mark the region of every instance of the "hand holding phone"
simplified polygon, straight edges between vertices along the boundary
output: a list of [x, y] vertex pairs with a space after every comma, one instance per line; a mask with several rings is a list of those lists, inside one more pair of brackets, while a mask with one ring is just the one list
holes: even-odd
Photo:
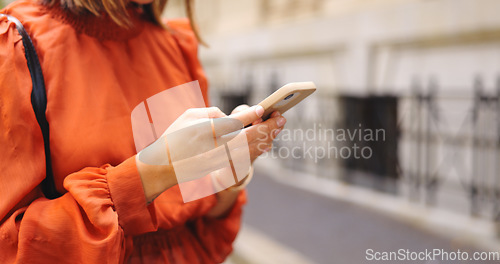
[[298, 82], [294, 83], [290, 83], [285, 85], [276, 91], [258, 104], [264, 108], [265, 111], [262, 117], [263, 120], [267, 120], [274, 111], [278, 111], [282, 114], [316, 91], [316, 85], [312, 82]]

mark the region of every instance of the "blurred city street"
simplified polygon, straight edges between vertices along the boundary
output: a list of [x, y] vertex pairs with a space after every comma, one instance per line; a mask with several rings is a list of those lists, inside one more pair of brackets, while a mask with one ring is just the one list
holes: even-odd
[[[258, 170], [248, 189], [249, 202], [244, 213], [244, 227], [235, 245], [235, 252], [228, 262], [236, 264], [265, 263], [318, 263], [322, 264], [333, 263], [366, 263], [378, 261], [367, 261], [366, 249], [372, 249], [379, 252], [403, 249], [415, 252], [437, 249], [447, 252], [468, 251], [470, 256], [476, 251], [484, 251], [468, 244], [459, 232], [455, 235], [441, 236], [418, 227], [415, 223], [408, 221], [402, 221], [376, 210], [344, 201], [334, 199], [278, 182], [270, 175], [262, 170]], [[499, 263], [495, 261], [439, 261], [404, 261], [404, 263]]]

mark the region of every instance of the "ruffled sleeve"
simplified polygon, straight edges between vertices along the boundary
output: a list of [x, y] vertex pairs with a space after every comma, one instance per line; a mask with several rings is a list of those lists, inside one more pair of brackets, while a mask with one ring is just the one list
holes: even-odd
[[67, 176], [64, 181], [64, 186], [67, 191], [62, 197], [52, 200], [44, 198], [38, 186], [43, 179], [45, 174], [43, 139], [31, 105], [31, 79], [24, 55], [22, 40], [13, 23], [2, 17], [0, 21], [0, 207], [0, 263], [118, 263], [124, 261], [127, 249], [127, 236], [156, 231], [156, 225], [154, 208], [147, 208], [139, 174], [133, 157], [114, 167], [109, 165], [87, 168]]
[[221, 218], [212, 218], [206, 217], [197, 220], [194, 226], [194, 231], [197, 235], [201, 244], [204, 245], [204, 249], [210, 254], [213, 260], [217, 263], [223, 262], [232, 251], [232, 245], [239, 231], [241, 224], [242, 208], [246, 201], [246, 191], [244, 190], [240, 192], [240, 193], [233, 207], [225, 217]]

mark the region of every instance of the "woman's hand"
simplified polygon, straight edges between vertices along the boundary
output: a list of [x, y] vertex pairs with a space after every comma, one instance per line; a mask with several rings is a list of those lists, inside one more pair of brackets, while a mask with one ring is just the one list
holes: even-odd
[[[177, 184], [178, 182], [170, 156], [167, 144], [167, 134], [190, 127], [208, 120], [211, 118], [217, 118], [227, 116], [219, 109], [213, 106], [209, 108], [197, 108], [189, 109], [180, 116], [176, 120], [165, 132], [160, 138], [137, 154], [136, 159], [137, 166], [143, 185], [143, 187], [147, 202], [150, 203], [165, 190]], [[204, 134], [208, 133], [207, 129], [201, 130], [192, 129], [190, 134], [185, 134], [185, 139], [178, 139], [179, 142], [171, 142], [170, 149], [179, 149], [185, 152], [195, 153], [197, 142], [192, 142], [198, 138], [195, 134]]]
[[[249, 147], [250, 155], [251, 162], [253, 163], [259, 156], [268, 151], [272, 148], [273, 141], [276, 137], [282, 130], [287, 120], [278, 112], [276, 111], [271, 114], [271, 118], [263, 122], [262, 119], [257, 120], [253, 122], [251, 126], [244, 129], [246, 133]], [[240, 105], [233, 110], [230, 117], [236, 115], [240, 112], [245, 111], [250, 107], [247, 105]]]
[[[270, 127], [266, 122], [259, 124], [259, 129], [243, 130], [244, 126], [253, 123], [257, 123], [264, 111], [261, 107], [246, 107], [228, 117], [217, 108], [207, 108], [189, 109], [178, 118], [165, 132], [160, 138], [144, 149], [136, 157], [136, 162], [143, 184], [145, 195], [148, 203], [152, 201], [165, 190], [178, 183], [194, 180], [224, 166], [227, 162], [227, 156], [228, 144], [223, 143], [230, 141], [234, 147], [230, 150], [233, 160], [250, 154], [251, 162], [267, 148], [266, 142], [273, 139], [261, 139], [269, 136], [264, 133]], [[235, 144], [232, 139], [238, 137], [236, 131], [242, 131], [246, 133], [243, 144]], [[240, 147], [247, 144], [249, 146], [248, 150]], [[260, 152], [257, 148], [261, 148]]]
[[[279, 133], [282, 129], [286, 121], [278, 112], [273, 112], [270, 119], [269, 119], [264, 122], [260, 118], [252, 122], [252, 126], [248, 127], [244, 129], [247, 138], [250, 154], [250, 159], [252, 163], [263, 153], [271, 149], [272, 145], [272, 141]], [[223, 217], [232, 207], [237, 197], [239, 192], [232, 191], [230, 188], [217, 193], [218, 203], [208, 212], [207, 216], [216, 218]], [[233, 110], [230, 116], [237, 116], [239, 112], [247, 111], [250, 107], [247, 105], [240, 105]], [[259, 109], [256, 111], [264, 111], [263, 109]], [[246, 178], [239, 183], [246, 181]]]

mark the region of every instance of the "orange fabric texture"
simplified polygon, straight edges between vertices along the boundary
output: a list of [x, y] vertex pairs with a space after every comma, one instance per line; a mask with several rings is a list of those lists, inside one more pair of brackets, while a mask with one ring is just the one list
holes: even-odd
[[166, 30], [145, 21], [138, 10], [131, 8], [130, 13], [134, 26], [129, 29], [117, 28], [106, 15], [99, 18], [86, 15], [77, 18], [56, 7], [48, 9], [31, 0], [19, 0], [0, 12], [15, 16], [22, 22], [32, 37], [44, 72], [48, 99], [47, 117], [50, 127], [52, 161], [57, 189], [65, 195], [52, 201], [44, 198], [38, 186], [46, 174], [42, 135], [31, 106], [31, 80], [24, 56], [22, 41], [13, 23], [4, 18], [0, 19], [0, 263], [221, 263], [232, 250], [231, 245], [239, 229], [242, 207], [246, 199], [244, 191], [240, 194], [234, 206], [224, 218], [215, 219], [204, 216], [217, 203], [215, 195], [184, 204], [177, 186], [169, 189], [147, 207], [135, 160], [135, 149], [130, 119], [131, 112], [136, 105], [162, 90], [195, 80], [199, 81], [207, 104], [207, 81], [197, 57], [197, 42], [187, 20], [170, 21]]

